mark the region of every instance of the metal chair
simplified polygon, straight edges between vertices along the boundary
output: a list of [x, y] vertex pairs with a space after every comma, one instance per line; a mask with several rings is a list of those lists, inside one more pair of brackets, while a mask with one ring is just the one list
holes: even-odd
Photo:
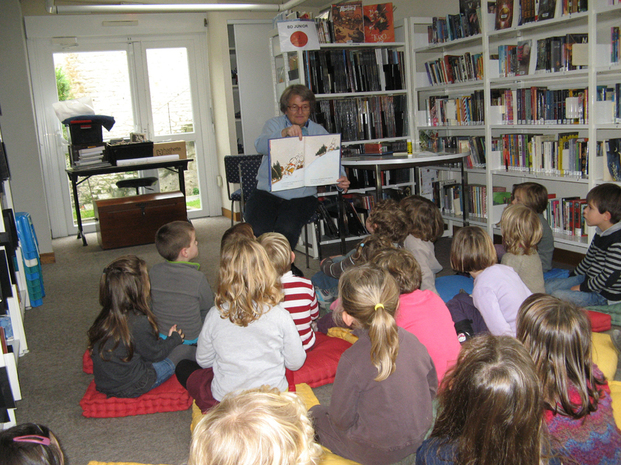
[[234, 223], [234, 202], [240, 202], [240, 211], [241, 213], [242, 193], [241, 188], [237, 189], [231, 193], [230, 184], [241, 184], [239, 166], [241, 162], [259, 160], [259, 164], [263, 155], [258, 154], [256, 155], [230, 155], [224, 157], [225, 167], [225, 173], [227, 184], [227, 189], [228, 197], [231, 202], [231, 227]]
[[243, 219], [245, 208], [245, 204], [257, 187], [257, 176], [262, 160], [260, 158], [251, 160], [241, 161], [238, 166], [240, 183], [240, 208], [242, 219]]

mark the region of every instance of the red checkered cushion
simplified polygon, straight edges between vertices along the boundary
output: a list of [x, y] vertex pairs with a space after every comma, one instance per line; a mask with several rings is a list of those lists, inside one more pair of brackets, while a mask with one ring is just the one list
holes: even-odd
[[590, 310], [586, 310], [588, 316], [591, 322], [592, 330], [594, 332], [602, 332], [611, 329], [611, 315], [604, 313], [594, 311]]
[[287, 370], [287, 379], [289, 383], [289, 391], [295, 391], [295, 385], [305, 383], [312, 387], [317, 387], [332, 383], [334, 380], [338, 363], [343, 352], [349, 348], [352, 344], [340, 338], [334, 337], [330, 337], [322, 333], [315, 332], [316, 342], [311, 351], [307, 352], [307, 357], [305, 363], [299, 370], [295, 371]]
[[83, 416], [93, 418], [101, 418], [122, 417], [135, 415], [177, 411], [188, 409], [192, 403], [192, 399], [186, 390], [179, 383], [173, 374], [173, 377], [154, 389], [136, 398], [122, 398], [108, 397], [104, 394], [96, 390], [94, 380], [90, 383], [84, 396], [80, 402], [80, 406], [83, 410]]

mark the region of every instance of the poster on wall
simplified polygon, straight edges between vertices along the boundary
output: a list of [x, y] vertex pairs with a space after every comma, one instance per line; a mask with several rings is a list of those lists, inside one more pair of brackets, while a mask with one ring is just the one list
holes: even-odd
[[314, 21], [284, 21], [278, 23], [278, 30], [281, 52], [288, 52], [302, 50], [320, 50], [316, 26]]

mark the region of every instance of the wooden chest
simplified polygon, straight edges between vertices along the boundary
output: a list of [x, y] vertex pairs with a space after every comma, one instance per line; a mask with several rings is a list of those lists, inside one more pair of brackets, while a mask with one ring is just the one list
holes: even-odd
[[145, 244], [154, 243], [156, 231], [163, 225], [169, 222], [178, 220], [187, 221], [185, 198], [181, 191], [174, 192], [149, 194], [96, 201], [94, 211], [97, 227], [98, 242], [103, 249], [107, 249]]

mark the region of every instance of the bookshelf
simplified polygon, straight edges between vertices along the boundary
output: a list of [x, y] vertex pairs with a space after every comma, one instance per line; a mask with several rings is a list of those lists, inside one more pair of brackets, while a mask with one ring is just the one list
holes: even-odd
[[[409, 39], [403, 26], [396, 25], [395, 30], [395, 42], [361, 43], [322, 43], [319, 50], [287, 52], [281, 51], [277, 32], [273, 31], [269, 40], [273, 80], [274, 114], [279, 115], [279, 97], [290, 84], [305, 84], [315, 93], [317, 105], [312, 119], [321, 124], [330, 132], [342, 134], [342, 157], [356, 156], [362, 153], [406, 152], [412, 129], [409, 114], [410, 91], [408, 74], [409, 66]], [[359, 196], [356, 202], [372, 196], [375, 189], [375, 179], [364, 173], [353, 168], [348, 173], [352, 185], [348, 193]], [[394, 172], [384, 176], [385, 184], [396, 191], [413, 192], [413, 170], [408, 169], [399, 173]], [[328, 237], [323, 224], [318, 245], [314, 231], [315, 224], [308, 224], [309, 246], [315, 259], [320, 256], [319, 246], [338, 244], [342, 241], [337, 237]], [[317, 194], [319, 198], [328, 200], [337, 194], [335, 190]], [[359, 241], [363, 235], [350, 235], [345, 239], [348, 244]], [[360, 219], [363, 225], [367, 208], [361, 208]]]
[[[445, 139], [459, 142], [480, 136], [485, 148], [485, 166], [468, 167], [469, 183], [483, 185], [489, 193], [496, 187], [510, 191], [514, 184], [528, 181], [541, 183], [558, 199], [577, 196], [582, 200], [593, 186], [606, 181], [605, 155], [598, 154], [598, 143], [617, 137], [621, 126], [615, 116], [613, 101], [598, 101], [598, 87], [607, 86], [610, 93], [621, 80], [621, 64], [611, 60], [611, 28], [621, 26], [621, 5], [607, 5], [607, 0], [591, 0], [587, 11], [563, 14], [564, 1], [557, 1], [553, 19], [518, 24], [520, 2], [514, 0], [513, 23], [505, 29], [495, 30], [495, 16], [484, 11], [480, 20], [481, 34], [447, 42], [429, 43], [428, 27], [434, 23], [434, 18], [409, 18], [405, 21], [412, 44], [411, 71], [413, 138], [418, 149], [431, 141], [436, 144]], [[429, 63], [444, 63], [445, 67], [452, 63], [447, 57], [481, 56], [482, 74], [463, 81], [447, 82], [430, 81], [428, 73]], [[555, 230], [555, 248], [585, 253], [594, 234], [594, 228], [588, 228], [588, 235], [578, 236]], [[485, 227], [489, 233], [499, 232], [495, 227], [496, 217], [490, 222], [488, 218], [471, 216], [470, 222]], [[448, 182], [457, 177], [456, 171], [438, 168], [437, 177]], [[493, 196], [487, 195], [485, 201], [486, 212], [494, 212]], [[462, 221], [459, 215], [446, 215], [448, 224], [458, 224]], [[466, 97], [471, 97], [466, 105], [454, 103]], [[573, 64], [567, 57], [569, 48], [574, 56]], [[481, 97], [483, 114], [480, 119], [480, 112]]]

